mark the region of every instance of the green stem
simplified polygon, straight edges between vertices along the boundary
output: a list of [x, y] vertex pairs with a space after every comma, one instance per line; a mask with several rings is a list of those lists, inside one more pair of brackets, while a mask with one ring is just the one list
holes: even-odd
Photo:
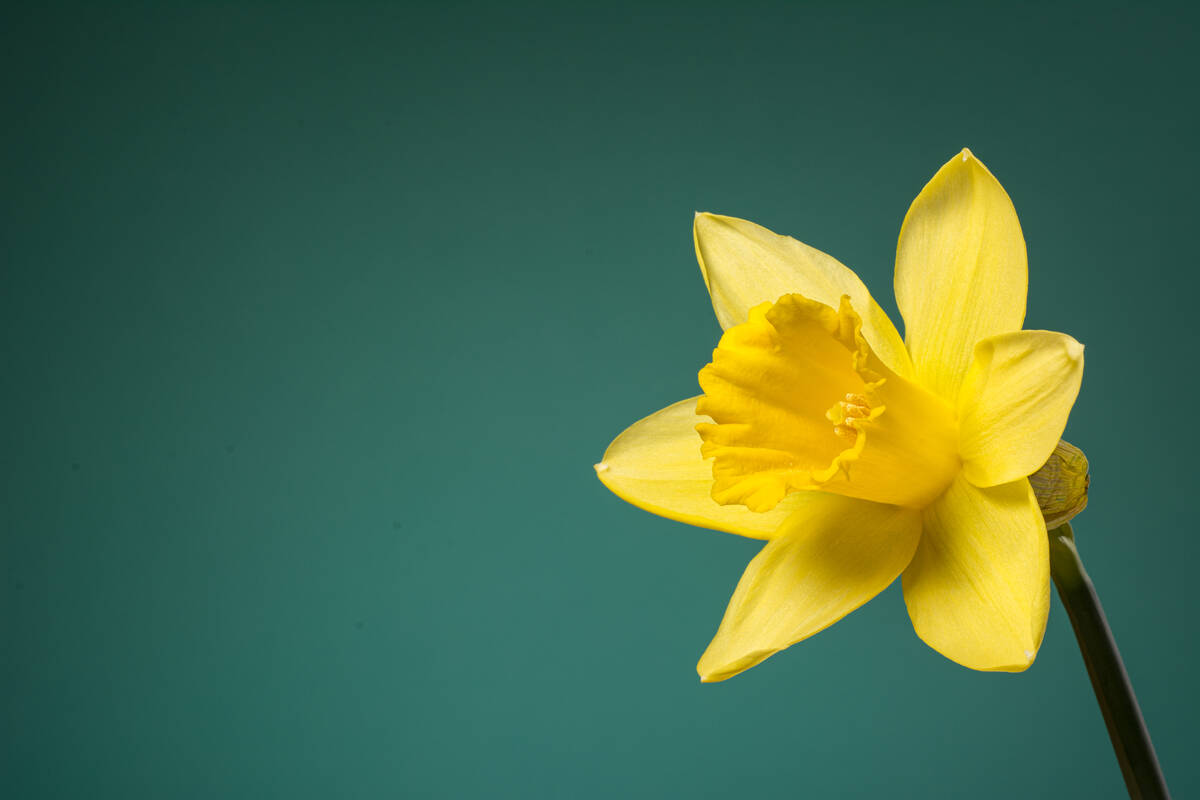
[[1129, 794], [1135, 800], [1167, 800], [1169, 793], [1125, 668], [1093, 585], [1081, 562], [1070, 524], [1065, 524], [1049, 532], [1051, 572], [1061, 599], [1068, 613]]

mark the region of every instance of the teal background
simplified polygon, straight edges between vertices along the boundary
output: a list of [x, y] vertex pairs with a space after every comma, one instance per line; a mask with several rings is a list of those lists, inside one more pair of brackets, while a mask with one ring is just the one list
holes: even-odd
[[1023, 222], [1032, 264], [1028, 325], [1067, 331], [1087, 344], [1088, 372], [1067, 434], [1091, 456], [1094, 496], [1077, 529], [1176, 797], [1200, 792], [1196, 747], [1195, 453], [1200, 443], [1190, 406], [1196, 396], [1197, 13], [1184, 4], [688, 4], [145, 5], [7, 6], [0, 29], [4, 122], [0, 129], [0, 454], [0, 793], [12, 798], [411, 797], [1123, 797], [1121, 781], [1066, 618], [1056, 599], [1040, 659], [1022, 676], [973, 673], [948, 662], [914, 637], [897, 586], [831, 629], [727, 683], [702, 687], [693, 669], [756, 542], [687, 527], [637, 511], [602, 489], [591, 469], [612, 437], [637, 418], [694, 392], [718, 332], [694, 259], [689, 227], [696, 208], [747, 217], [825, 250], [857, 270], [889, 313], [895, 239], [907, 205], [942, 162], [969, 145], [1008, 188]]

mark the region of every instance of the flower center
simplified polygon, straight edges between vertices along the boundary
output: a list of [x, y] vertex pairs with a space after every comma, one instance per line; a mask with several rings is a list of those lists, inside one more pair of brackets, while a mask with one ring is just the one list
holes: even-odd
[[754, 511], [769, 511], [789, 492], [816, 489], [896, 505], [921, 507], [937, 497], [959, 471], [957, 421], [953, 410], [940, 398], [891, 371], [873, 352], [861, 334], [861, 321], [845, 296], [837, 310], [798, 295], [785, 295], [776, 303], [752, 308], [747, 322], [726, 331], [713, 355], [713, 362], [700, 371], [700, 384], [705, 394], [697, 403], [697, 414], [713, 419], [698, 425], [704, 457], [713, 459], [713, 499], [722, 504], [741, 504]]
[[836, 405], [826, 412], [826, 418], [833, 423], [835, 434], [852, 442], [856, 439], [858, 432], [855, 421], [869, 419], [871, 409], [869, 401], [864, 395], [856, 393], [848, 393]]

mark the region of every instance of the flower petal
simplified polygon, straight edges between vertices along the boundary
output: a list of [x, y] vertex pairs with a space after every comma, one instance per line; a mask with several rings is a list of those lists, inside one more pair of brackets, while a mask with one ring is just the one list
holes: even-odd
[[1033, 492], [1025, 479], [990, 488], [977, 488], [960, 475], [943, 496], [922, 514], [924, 527], [917, 553], [903, 575], [904, 596], [915, 630], [925, 642], [951, 660], [973, 669], [1018, 672], [1032, 664], [1045, 630], [1049, 605], [1049, 561], [1047, 532]]
[[1080, 388], [1084, 363], [1082, 345], [1067, 334], [1045, 331], [1020, 331], [987, 338], [976, 344], [974, 360], [960, 391], [960, 449], [966, 477], [977, 486], [994, 486], [1031, 475], [1045, 463], [1059, 441]]
[[749, 310], [763, 302], [775, 303], [783, 294], [796, 293], [835, 308], [846, 294], [863, 318], [862, 333], [880, 359], [897, 374], [907, 377], [912, 373], [911, 359], [894, 325], [855, 273], [832, 257], [789, 237], [779, 235], [746, 220], [707, 213], [697, 213], [694, 223], [694, 239], [697, 256], [719, 322], [724, 330], [747, 321]]
[[981, 162], [965, 149], [936, 173], [912, 204], [903, 223], [898, 243], [895, 285], [898, 306], [905, 321], [906, 343], [915, 367], [917, 379], [952, 403], [956, 403], [959, 386], [970, 364], [975, 343], [981, 338], [1020, 329], [1024, 318], [1028, 278], [1025, 243], [1013, 204], [1000, 184]]
[[712, 499], [712, 461], [701, 457], [701, 439], [694, 426], [709, 419], [695, 414], [696, 397], [673, 404], [633, 424], [615, 439], [596, 468], [599, 479], [619, 497], [649, 512], [688, 524], [760, 539], [770, 538], [796, 505], [795, 499], [787, 498], [771, 512], [754, 513], [741, 506], [722, 506]]
[[910, 561], [920, 536], [920, 512], [819, 492], [804, 492], [804, 502], [744, 571], [715, 637], [696, 667], [703, 682], [721, 681], [754, 666], [775, 653], [826, 628], [875, 596], [890, 584]]

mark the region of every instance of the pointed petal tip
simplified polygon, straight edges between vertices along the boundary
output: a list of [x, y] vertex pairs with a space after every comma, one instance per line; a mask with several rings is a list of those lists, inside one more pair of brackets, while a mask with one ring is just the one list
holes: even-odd
[[1036, 658], [1036, 651], [1025, 649], [1023, 652], [1023, 659], [1019, 657], [1013, 658], [1013, 663], [986, 668], [983, 671], [1013, 673], [1020, 673], [1030, 669]]
[[697, 665], [697, 671], [701, 684], [710, 684], [722, 682], [736, 674], [738, 674], [739, 670], [730, 670], [727, 668], [715, 667], [703, 658]]
[[606, 462], [602, 462], [594, 464], [594, 468], [597, 474], [600, 474], [606, 472], [610, 469], [610, 465]]
[[1073, 361], [1078, 361], [1082, 359], [1085, 348], [1083, 344], [1071, 337], [1067, 337], [1066, 348], [1068, 357]]
[[723, 682], [757, 665], [779, 651], [770, 647], [764, 650], [732, 656], [715, 648], [717, 640], [715, 638], [699, 659], [696, 667], [701, 683], [706, 684]]
[[961, 152], [961, 160], [966, 163], [968, 160], [976, 158], [972, 152], [969, 148], [964, 147]]
[[944, 652], [923, 637], [919, 637], [928, 645], [943, 656], [968, 669], [979, 672], [1017, 674], [1027, 671], [1035, 662], [1037, 655], [1037, 650], [1026, 649], [1011, 652], [1006, 656], [999, 656], [989, 660], [971, 660], [960, 658]]

